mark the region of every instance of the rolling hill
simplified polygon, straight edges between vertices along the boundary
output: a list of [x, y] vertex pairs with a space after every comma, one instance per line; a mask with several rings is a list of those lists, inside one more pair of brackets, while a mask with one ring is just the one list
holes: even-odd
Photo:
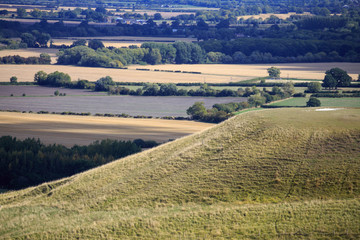
[[335, 111], [320, 111], [309, 109], [280, 109], [253, 111], [239, 115], [200, 133], [185, 137], [144, 152], [124, 158], [103, 166], [68, 178], [19, 191], [0, 194], [0, 238], [33, 239], [115, 239], [119, 238], [164, 239], [174, 238], [183, 239], [235, 238], [250, 239], [286, 239], [290, 238], [307, 239], [356, 239], [360, 237], [360, 109], [339, 109]]

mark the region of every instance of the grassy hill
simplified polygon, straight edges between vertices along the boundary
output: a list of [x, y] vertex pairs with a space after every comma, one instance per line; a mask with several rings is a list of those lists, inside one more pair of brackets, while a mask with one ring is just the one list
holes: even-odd
[[161, 146], [68, 178], [19, 191], [0, 194], [0, 238], [41, 239], [53, 238], [68, 239], [161, 238], [195, 239], [202, 238], [283, 239], [293, 238], [306, 239], [316, 238], [329, 239], [359, 239], [360, 232], [360, 109], [342, 109], [335, 111], [316, 111], [312, 109], [274, 109], [244, 113], [203, 132], [168, 143]]

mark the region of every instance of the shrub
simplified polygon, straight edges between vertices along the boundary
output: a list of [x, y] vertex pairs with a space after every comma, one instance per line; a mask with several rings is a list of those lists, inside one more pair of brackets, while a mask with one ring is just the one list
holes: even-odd
[[312, 96], [306, 104], [307, 107], [317, 107], [321, 106], [321, 103], [319, 99], [313, 97]]

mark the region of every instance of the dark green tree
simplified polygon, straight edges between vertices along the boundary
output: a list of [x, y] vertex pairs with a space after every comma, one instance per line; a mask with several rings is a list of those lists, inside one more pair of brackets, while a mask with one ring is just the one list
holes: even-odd
[[14, 84], [17, 83], [17, 79], [18, 80], [16, 76], [12, 76], [10, 79], [10, 83]]
[[316, 93], [320, 91], [321, 89], [321, 83], [317, 82], [311, 82], [307, 84], [307, 92], [314, 93]]
[[47, 75], [48, 74], [43, 71], [38, 71], [34, 76], [34, 80], [37, 84], [42, 85], [46, 85]]
[[111, 86], [115, 85], [115, 82], [113, 80], [110, 76], [105, 76], [107, 77], [103, 77], [96, 81], [95, 86], [95, 91], [108, 91], [110, 87]]
[[309, 107], [317, 107], [321, 106], [321, 104], [320, 100], [314, 97], [310, 97], [309, 101], [306, 103], [306, 106]]
[[273, 67], [267, 69], [269, 76], [269, 77], [274, 78], [279, 78], [281, 73], [279, 68]]
[[17, 8], [17, 13], [18, 17], [20, 17], [21, 18], [26, 16], [27, 14], [26, 9], [24, 8]]
[[323, 81], [322, 86], [325, 88], [333, 89], [337, 87], [337, 82], [335, 78], [330, 74], [326, 74]]
[[29, 47], [35, 47], [36, 45], [36, 37], [30, 33], [24, 33], [20, 35], [21, 39], [21, 42], [26, 44], [28, 48]]
[[104, 43], [103, 45], [102, 41], [95, 39], [91, 40], [90, 40], [88, 44], [88, 47], [93, 48], [91, 49], [97, 50], [99, 48], [104, 48]]
[[187, 109], [187, 113], [191, 118], [195, 120], [199, 120], [203, 118], [207, 113], [206, 109], [204, 105], [204, 102], [195, 102], [191, 107]]
[[337, 83], [335, 88], [339, 87], [348, 86], [352, 83], [351, 82], [352, 78], [347, 74], [347, 72], [342, 69], [338, 68], [333, 68], [331, 69], [326, 71], [325, 73], [326, 75], [330, 75], [335, 79]]

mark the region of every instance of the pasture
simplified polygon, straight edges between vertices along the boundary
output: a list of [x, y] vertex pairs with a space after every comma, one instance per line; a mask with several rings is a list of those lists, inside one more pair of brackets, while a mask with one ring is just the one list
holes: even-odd
[[[360, 108], [360, 98], [353, 98], [347, 97], [349, 98], [317, 98], [319, 99], [321, 103], [321, 107], [355, 107]], [[306, 102], [310, 99], [308, 98], [289, 98], [291, 99], [287, 99], [270, 104], [272, 106], [281, 106], [288, 107], [286, 106], [293, 107], [306, 107]]]
[[359, 109], [344, 109], [328, 112], [320, 112], [313, 109], [274, 109], [249, 112], [239, 115], [198, 134], [194, 134], [91, 170], [60, 180], [27, 189], [0, 194], [2, 227], [0, 233], [3, 238], [42, 239], [123, 239], [127, 238], [162, 239], [358, 239], [360, 220], [359, 158], [360, 140]]
[[81, 145], [87, 145], [96, 140], [106, 139], [123, 140], [133, 140], [139, 138], [146, 140], [154, 140], [158, 142], [164, 142], [197, 132], [199, 132], [214, 125], [213, 124], [182, 120], [142, 119], [112, 118], [104, 117], [82, 116], [45, 115], [24, 113], [20, 113], [0, 112], [0, 131], [2, 136], [8, 135], [22, 139], [29, 138], [40, 138], [45, 144], [62, 144], [66, 146]]

